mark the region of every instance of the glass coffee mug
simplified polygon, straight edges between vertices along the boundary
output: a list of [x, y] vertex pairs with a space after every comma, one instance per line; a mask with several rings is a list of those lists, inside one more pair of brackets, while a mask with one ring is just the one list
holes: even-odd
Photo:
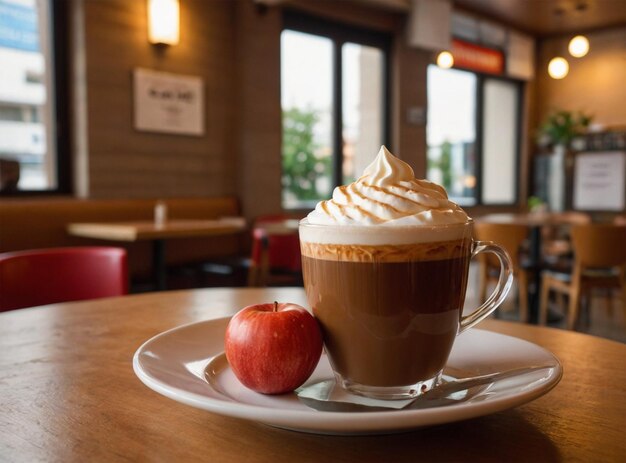
[[[461, 224], [428, 226], [358, 226], [312, 225], [304, 218], [299, 226], [304, 283], [308, 301], [322, 328], [326, 352], [338, 383], [350, 392], [378, 399], [403, 399], [415, 397], [437, 385], [457, 335], [481, 321], [497, 308], [507, 296], [513, 281], [511, 261], [505, 250], [497, 244], [472, 240], [473, 220]], [[483, 251], [498, 256], [501, 268], [497, 287], [484, 304], [467, 316], [462, 315], [467, 283], [470, 259]]]

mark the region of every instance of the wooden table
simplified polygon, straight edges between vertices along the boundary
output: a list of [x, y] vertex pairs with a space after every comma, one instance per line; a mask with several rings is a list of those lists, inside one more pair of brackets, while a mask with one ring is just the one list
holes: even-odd
[[533, 323], [538, 323], [539, 305], [539, 299], [541, 283], [541, 272], [543, 268], [541, 256], [542, 252], [542, 241], [541, 228], [545, 226], [552, 226], [571, 225], [589, 222], [590, 218], [585, 214], [573, 212], [557, 213], [543, 212], [541, 213], [498, 213], [490, 214], [477, 218], [476, 221], [480, 222], [502, 224], [514, 224], [523, 225], [529, 228], [529, 251], [528, 262], [526, 268], [533, 272], [532, 284], [529, 287], [529, 320]]
[[148, 389], [134, 375], [131, 362], [135, 350], [147, 339], [176, 325], [225, 316], [252, 302], [277, 300], [305, 303], [304, 292], [299, 289], [216, 289], [154, 293], [12, 311], [0, 314], [0, 461], [112, 462], [117, 461], [297, 462], [442, 461], [588, 461], [621, 462], [626, 454], [626, 345], [578, 333], [500, 321], [486, 321], [480, 327], [530, 340], [554, 352], [564, 365], [564, 376], [559, 385], [544, 397], [520, 407], [471, 420], [392, 435], [349, 437], [313, 435], [277, 429], [251, 422], [216, 415], [174, 402]]
[[91, 223], [72, 223], [68, 225], [67, 230], [70, 235], [112, 241], [153, 241], [153, 269], [156, 288], [160, 290], [166, 289], [166, 278], [167, 274], [166, 261], [166, 241], [170, 239], [220, 235], [238, 233], [246, 229], [246, 224], [244, 218], [230, 218], [232, 219], [209, 220], [169, 220], [162, 223], [152, 221]]

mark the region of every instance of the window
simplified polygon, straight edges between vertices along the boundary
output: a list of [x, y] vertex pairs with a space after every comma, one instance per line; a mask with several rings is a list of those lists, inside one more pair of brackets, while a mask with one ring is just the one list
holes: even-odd
[[517, 184], [521, 88], [519, 83], [511, 80], [483, 75], [456, 69], [443, 69], [431, 64], [427, 72], [428, 120], [427, 128], [428, 162], [427, 176], [430, 180], [444, 185], [452, 200], [467, 206], [479, 204], [490, 205], [514, 204], [517, 199]]
[[[24, 191], [61, 191], [66, 185], [67, 172], [62, 172], [61, 163], [62, 159], [57, 156], [59, 139], [57, 130], [58, 112], [56, 106], [58, 93], [55, 84], [58, 77], [55, 73], [52, 29], [53, 3], [48, 0], [0, 0], [0, 192], [9, 194]], [[65, 2], [53, 2], [60, 5]]]
[[443, 186], [448, 192], [449, 196], [462, 204], [472, 204], [476, 195], [476, 97], [477, 79], [473, 73], [455, 70], [446, 70], [432, 65], [428, 67], [427, 84], [428, 107], [427, 124], [427, 178]]
[[518, 141], [519, 86], [512, 82], [508, 81], [486, 78], [483, 84], [483, 100], [482, 167], [482, 203], [487, 204], [513, 204], [517, 198], [516, 186]]
[[283, 123], [282, 162], [282, 204], [285, 209], [311, 208], [320, 200], [329, 198], [335, 186], [353, 181], [362, 171], [388, 137], [388, 113], [387, 96], [389, 39], [386, 35], [338, 25], [286, 12], [284, 29], [281, 36], [281, 99]]
[[333, 138], [333, 45], [330, 39], [310, 34], [287, 30], [281, 35], [281, 98], [283, 126], [282, 158], [283, 170], [283, 207], [290, 208], [305, 206], [308, 201], [315, 201], [329, 196], [332, 189], [332, 158], [334, 145]]

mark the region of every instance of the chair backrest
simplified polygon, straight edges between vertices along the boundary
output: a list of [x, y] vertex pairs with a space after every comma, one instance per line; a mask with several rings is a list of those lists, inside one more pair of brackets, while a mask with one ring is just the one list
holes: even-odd
[[541, 230], [542, 239], [546, 242], [549, 242], [553, 240], [560, 241], [569, 241], [570, 234], [569, 233], [571, 226], [588, 224], [592, 223], [592, 219], [590, 215], [586, 213], [573, 211], [568, 211], [564, 212], [552, 212], [547, 215], [545, 224]]
[[301, 271], [301, 258], [299, 238], [297, 229], [293, 230], [289, 229], [282, 230], [276, 225], [282, 222], [295, 220], [292, 216], [284, 215], [270, 215], [256, 218], [253, 229], [252, 261], [260, 265], [262, 251], [265, 245], [268, 254], [267, 257], [270, 269], [278, 269], [299, 272]]
[[[511, 258], [514, 268], [519, 267], [519, 251], [522, 244], [528, 236], [529, 230], [527, 226], [520, 224], [493, 223], [477, 222], [474, 225], [474, 238], [483, 241], [492, 241], [502, 246], [507, 251]], [[486, 254], [485, 257], [490, 266], [499, 266], [497, 258], [491, 254]]]
[[107, 247], [77, 247], [73, 248], [54, 248], [12, 252], [0, 254], [0, 311], [54, 303], [123, 295], [128, 293], [128, 277], [126, 252], [123, 248]]
[[626, 265], [626, 225], [601, 224], [574, 225], [571, 230], [571, 237], [576, 261], [581, 265], [587, 267], [610, 267]]

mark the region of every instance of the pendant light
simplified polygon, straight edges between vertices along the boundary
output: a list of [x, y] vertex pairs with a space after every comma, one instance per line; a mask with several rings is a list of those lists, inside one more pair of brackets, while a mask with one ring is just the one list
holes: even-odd
[[589, 41], [585, 36], [581, 35], [577, 35], [571, 39], [568, 46], [568, 50], [571, 56], [578, 58], [585, 56], [589, 50]]
[[447, 69], [451, 68], [454, 64], [454, 58], [452, 54], [448, 51], [442, 51], [437, 57], [437, 61], [436, 59], [437, 64], [440, 68]]
[[559, 80], [565, 78], [569, 71], [569, 65], [566, 59], [562, 57], [556, 57], [551, 59], [548, 65], [548, 72], [551, 78]]

